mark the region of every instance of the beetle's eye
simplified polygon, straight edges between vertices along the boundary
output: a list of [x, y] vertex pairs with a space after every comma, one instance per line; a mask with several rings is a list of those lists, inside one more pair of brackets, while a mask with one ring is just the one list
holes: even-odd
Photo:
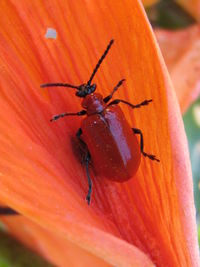
[[90, 86], [90, 93], [93, 93], [96, 89], [96, 84], [92, 84], [94, 85]]
[[76, 96], [81, 97], [85, 97], [85, 95], [84, 91], [77, 91], [76, 94]]
[[87, 88], [86, 90], [87, 86], [86, 88], [87, 85], [85, 84], [83, 84], [78, 87], [78, 91], [76, 92], [76, 96], [81, 97], [85, 97], [86, 94], [87, 96]]

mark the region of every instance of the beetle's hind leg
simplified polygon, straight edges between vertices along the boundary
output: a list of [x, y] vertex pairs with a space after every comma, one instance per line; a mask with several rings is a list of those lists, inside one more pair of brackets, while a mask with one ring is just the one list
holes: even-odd
[[89, 163], [91, 158], [89, 152], [87, 152], [85, 160], [86, 168], [86, 172], [88, 180], [88, 193], [86, 197], [86, 199], [88, 203], [89, 206], [90, 204], [91, 199], [92, 187], [92, 182], [89, 171]]
[[15, 215], [19, 215], [19, 213], [12, 209], [6, 206], [0, 206], [0, 216], [6, 216]]
[[144, 156], [150, 158], [148, 159], [154, 160], [158, 162], [160, 162], [160, 160], [155, 157], [157, 156], [150, 154], [146, 154], [148, 153], [144, 152], [143, 148], [144, 150], [144, 146], [143, 135], [140, 129], [134, 128], [132, 128], [132, 129], [135, 134], [139, 134], [140, 136], [140, 146], [141, 152]]
[[89, 165], [91, 158], [89, 151], [86, 144], [81, 138], [82, 131], [80, 127], [76, 135], [76, 136], [80, 142], [84, 150], [83, 162], [85, 165], [86, 169], [86, 173], [88, 181], [88, 192], [86, 198], [88, 205], [90, 205], [92, 189], [92, 182], [89, 171]]

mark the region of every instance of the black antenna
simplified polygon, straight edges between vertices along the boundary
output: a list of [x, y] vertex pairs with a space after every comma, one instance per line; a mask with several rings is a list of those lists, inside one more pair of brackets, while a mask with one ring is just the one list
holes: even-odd
[[97, 64], [94, 70], [93, 71], [93, 72], [88, 82], [87, 81], [87, 85], [90, 85], [92, 80], [94, 77], [96, 73], [102, 62], [106, 56], [111, 47], [114, 42], [113, 38], [109, 43], [105, 51], [100, 59]]
[[40, 85], [41, 88], [48, 87], [54, 87], [58, 86], [65, 87], [73, 88], [79, 91], [75, 94], [80, 97], [85, 97], [85, 96], [94, 92], [96, 88], [96, 85], [91, 85], [92, 80], [94, 77], [102, 62], [106, 56], [111, 47], [114, 42], [113, 38], [109, 43], [106, 49], [101, 57], [98, 62], [94, 69], [90, 78], [86, 84], [84, 84], [77, 86], [66, 83], [47, 83]]
[[51, 87], [58, 86], [67, 87], [74, 88], [79, 90], [79, 86], [75, 86], [70, 84], [64, 83], [48, 83], [40, 85], [41, 88], [47, 87]]

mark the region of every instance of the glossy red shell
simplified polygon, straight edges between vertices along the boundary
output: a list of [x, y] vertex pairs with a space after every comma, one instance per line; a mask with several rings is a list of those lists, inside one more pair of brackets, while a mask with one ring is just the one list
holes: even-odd
[[[104, 109], [105, 110], [100, 114], [95, 114], [87, 116], [82, 122], [81, 127], [83, 134], [81, 137], [87, 145], [89, 150], [94, 168], [99, 175], [103, 176], [108, 179], [115, 181], [122, 182], [127, 180], [131, 178], [137, 171], [140, 164], [141, 158], [141, 154], [139, 145], [136, 137], [128, 123], [121, 109], [118, 105], [112, 105]], [[90, 100], [88, 95], [88, 100], [83, 100], [86, 102]]]
[[87, 95], [84, 99], [82, 103], [82, 107], [87, 110], [87, 114], [90, 115], [101, 112], [105, 107], [106, 109], [106, 105], [103, 101], [103, 98], [101, 94], [97, 93], [92, 93], [94, 94]]

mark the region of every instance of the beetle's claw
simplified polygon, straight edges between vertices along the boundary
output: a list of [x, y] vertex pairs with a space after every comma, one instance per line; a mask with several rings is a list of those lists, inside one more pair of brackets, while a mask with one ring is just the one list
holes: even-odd
[[56, 115], [52, 117], [53, 118], [49, 120], [52, 122], [53, 121], [56, 121], [60, 116], [61, 115]]
[[86, 202], [87, 200], [88, 205], [90, 205], [91, 197], [91, 195], [89, 193], [86, 197]]
[[155, 157], [157, 156], [150, 154], [148, 154], [144, 152], [143, 153], [144, 156], [150, 158], [148, 159], [154, 160], [158, 162], [160, 162], [160, 160]]
[[154, 100], [150, 99], [149, 100], [145, 100], [143, 103], [143, 105], [147, 105]]

